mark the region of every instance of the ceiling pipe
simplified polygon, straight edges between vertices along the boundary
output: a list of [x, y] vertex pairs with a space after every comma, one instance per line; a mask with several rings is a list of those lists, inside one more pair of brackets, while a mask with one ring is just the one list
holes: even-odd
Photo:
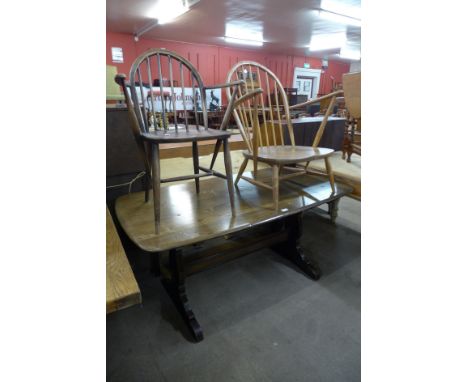
[[312, 8], [312, 10], [315, 10], [320, 12], [324, 12], [347, 18], [351, 19], [355, 21], [361, 22], [361, 19], [351, 16], [340, 13], [325, 9], [321, 8]]
[[157, 21], [151, 21], [153, 22], [149, 23], [145, 26], [138, 30], [134, 35], [134, 39], [137, 43], [139, 41], [139, 37], [140, 37], [145, 33], [154, 28], [159, 24]]

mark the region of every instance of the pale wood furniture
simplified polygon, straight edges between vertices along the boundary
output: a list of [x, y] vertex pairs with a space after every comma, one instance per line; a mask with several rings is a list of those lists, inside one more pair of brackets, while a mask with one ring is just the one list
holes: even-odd
[[348, 125], [343, 150], [343, 159], [345, 158], [345, 154], [347, 154], [347, 162], [351, 162], [351, 155], [354, 153], [361, 155], [361, 72], [343, 74], [343, 87], [346, 107], [348, 111]]
[[[250, 61], [243, 61], [234, 65], [228, 73], [227, 82], [247, 78], [236, 94], [230, 87], [226, 89], [229, 100], [236, 99], [236, 106], [234, 112], [234, 117], [241, 133], [247, 145], [247, 149], [243, 152], [245, 159], [236, 178], [235, 185], [242, 179], [256, 185], [272, 191], [274, 203], [278, 209], [280, 181], [288, 179], [305, 174], [313, 174], [312, 170], [308, 169], [309, 161], [323, 159], [326, 164], [327, 173], [331, 187], [334, 188], [334, 181], [333, 174], [328, 157], [333, 153], [333, 149], [318, 147], [320, 141], [337, 96], [343, 93], [340, 91], [299, 104], [289, 107], [286, 94], [281, 83], [275, 74], [263, 65]], [[330, 102], [311, 148], [310, 146], [296, 146], [290, 115], [290, 109], [301, 108], [308, 105], [325, 101]], [[272, 168], [272, 180], [267, 183], [256, 178], [256, 171], [258, 162], [269, 164]], [[253, 161], [254, 167], [253, 178], [242, 176], [249, 160]], [[275, 121], [280, 121], [285, 120], [290, 144], [285, 144], [284, 132], [281, 123]], [[244, 99], [241, 98], [253, 92], [258, 92], [257, 96]], [[291, 169], [295, 172], [284, 175], [280, 173], [285, 169]], [[301, 168], [296, 165], [305, 162], [305, 166]]]
[[117, 72], [117, 67], [110, 65], [106, 65], [106, 103], [113, 103], [125, 100], [124, 96], [120, 90], [120, 87], [115, 83], [114, 79]]
[[[217, 130], [208, 128], [205, 91], [209, 89], [231, 86], [236, 94], [238, 86], [242, 81], [226, 84], [210, 86], [204, 86], [201, 77], [193, 65], [188, 61], [174, 52], [162, 49], [150, 49], [139, 56], [134, 62], [130, 70], [129, 91], [125, 82], [125, 75], [121, 74], [116, 76], [116, 82], [123, 88], [129, 112], [132, 130], [138, 146], [141, 158], [145, 164], [146, 178], [145, 202], [149, 202], [149, 185], [152, 180], [155, 231], [159, 232], [161, 216], [160, 211], [161, 195], [160, 184], [175, 181], [194, 179], [197, 193], [201, 192], [199, 178], [209, 176], [218, 176], [226, 180], [232, 214], [234, 215], [232, 173], [228, 141], [230, 134], [223, 129]], [[167, 143], [182, 143], [191, 141], [194, 170], [194, 174], [172, 178], [160, 179], [160, 145]], [[223, 144], [224, 152], [225, 174], [219, 173], [211, 168], [207, 169], [199, 165], [198, 142], [216, 139], [218, 148]], [[189, 125], [187, 118], [179, 119], [176, 107], [174, 87], [174, 80], [182, 86], [183, 115], [187, 117], [189, 107], [194, 110], [201, 106], [202, 121], [199, 117], [199, 113], [195, 113], [195, 125]], [[149, 104], [138, 100], [145, 100], [142, 87], [136, 86], [142, 83], [153, 83], [155, 77], [162, 79], [168, 78], [170, 87], [163, 88], [163, 81], [159, 81], [159, 88], [153, 87], [149, 92]], [[231, 102], [228, 106], [223, 123], [226, 125], [235, 102]], [[171, 93], [169, 97], [172, 109], [168, 111], [166, 107], [167, 92]], [[169, 125], [169, 117], [174, 121]]]
[[[202, 189], [198, 195], [192, 192], [189, 183], [167, 185], [161, 189], [161, 213], [165, 222], [158, 234], [154, 233], [153, 214], [151, 206], [144, 202], [143, 192], [124, 195], [117, 199], [115, 207], [119, 222], [130, 239], [142, 250], [155, 254], [154, 259], [159, 262], [162, 283], [183, 318], [195, 341], [203, 340], [203, 333], [188, 300], [185, 281], [188, 276], [219, 264], [262, 248], [269, 247], [283, 255], [297, 266], [312, 279], [319, 279], [321, 272], [319, 266], [311, 259], [305, 256], [299, 242], [302, 229], [302, 212], [328, 203], [330, 217], [335, 220], [340, 198], [350, 193], [352, 188], [337, 182], [333, 191], [327, 179], [307, 175], [295, 178], [295, 182], [281, 182], [280, 187], [279, 210], [275, 209], [269, 191], [246, 182], [239, 184], [239, 192], [235, 193], [236, 216], [232, 216], [224, 195], [226, 187], [221, 179], [213, 178], [204, 180]], [[271, 178], [272, 173], [270, 168], [258, 170], [256, 179], [263, 181]], [[170, 198], [174, 195], [179, 196], [175, 204]]]
[[141, 294], [138, 286], [117, 232], [109, 211], [106, 207], [106, 312], [109, 313], [141, 303]]

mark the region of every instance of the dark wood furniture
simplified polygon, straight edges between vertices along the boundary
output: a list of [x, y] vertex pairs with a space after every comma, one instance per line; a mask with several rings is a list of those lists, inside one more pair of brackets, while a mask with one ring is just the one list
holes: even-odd
[[[220, 129], [223, 122], [224, 116], [226, 113], [226, 108], [224, 107], [219, 110], [215, 111], [207, 111], [208, 120], [208, 124], [209, 128], [214, 129]], [[191, 122], [195, 123], [196, 118], [195, 113], [194, 111], [190, 111], [188, 112], [188, 116], [189, 124], [191, 120]], [[198, 118], [201, 118], [202, 114], [202, 112], [198, 111]], [[227, 128], [230, 126], [231, 118], [230, 119], [226, 127]]]
[[[334, 188], [334, 180], [329, 157], [334, 150], [318, 146], [336, 98], [341, 92], [332, 93], [326, 96], [305, 102], [305, 103], [289, 107], [286, 94], [281, 83], [275, 74], [263, 65], [250, 61], [243, 61], [234, 65], [228, 73], [228, 81], [236, 80], [239, 73], [255, 73], [255, 80], [247, 80], [239, 89], [237, 95], [228, 87], [226, 91], [229, 100], [236, 99], [234, 114], [238, 127], [247, 145], [247, 149], [243, 152], [245, 159], [241, 166], [235, 182], [236, 186], [241, 179], [272, 191], [275, 207], [279, 208], [279, 182], [299, 175], [316, 173], [308, 168], [310, 161], [321, 159], [325, 161], [327, 175], [332, 189]], [[314, 140], [312, 146], [296, 146], [289, 110], [295, 108], [300, 108], [313, 103], [321, 102], [329, 99], [329, 106]], [[272, 167], [272, 180], [267, 183], [256, 178], [257, 166], [258, 162], [266, 163]], [[254, 169], [253, 178], [242, 176], [249, 160], [253, 161]], [[255, 91], [259, 91], [259, 94], [241, 101], [241, 97], [245, 96]], [[274, 123], [284, 119], [287, 126], [287, 134], [285, 134], [280, 122]], [[293, 173], [281, 175], [281, 171], [287, 169], [293, 169]], [[289, 144], [286, 144], [285, 135], [289, 136]], [[306, 162], [305, 166], [301, 168], [296, 165]], [[260, 113], [263, 119], [258, 118]]]
[[343, 159], [345, 158], [345, 154], [347, 154], [347, 162], [351, 162], [351, 155], [354, 153], [361, 156], [361, 72], [351, 73], [343, 75], [343, 85], [345, 101], [348, 112], [348, 122], [343, 147]]
[[109, 181], [116, 176], [130, 174], [134, 175], [145, 170], [143, 163], [136, 148], [132, 132], [129, 128], [130, 122], [128, 108], [106, 108], [106, 175]]
[[[278, 252], [291, 261], [310, 277], [315, 280], [319, 278], [321, 273], [319, 266], [311, 259], [305, 256], [300, 246], [303, 211], [328, 203], [330, 217], [334, 220], [337, 214], [339, 199], [352, 191], [351, 187], [336, 182], [334, 190], [324, 177], [301, 176], [290, 182], [282, 182], [278, 210], [272, 202], [270, 192], [246, 182], [239, 184], [234, 200], [237, 213], [234, 217], [230, 214], [229, 199], [225, 191], [224, 182], [217, 178], [205, 179], [200, 194], [192, 193], [189, 183], [167, 185], [161, 189], [161, 212], [166, 220], [159, 233], [154, 233], [153, 214], [151, 206], [144, 202], [142, 192], [125, 195], [116, 200], [115, 210], [120, 224], [130, 239], [141, 249], [153, 255], [154, 260], [159, 262], [162, 283], [181, 315], [195, 341], [202, 341], [203, 333], [188, 300], [185, 281], [188, 276], [259, 249], [269, 247]], [[267, 168], [257, 171], [258, 181], [271, 178], [271, 169]], [[174, 195], [178, 195], [177, 204], [170, 197]]]
[[297, 100], [297, 93], [298, 89], [296, 88], [284, 88], [284, 90], [286, 94], [288, 100], [288, 104], [291, 105], [298, 103]]
[[[291, 119], [294, 137], [296, 145], [301, 146], [311, 146], [320, 129], [320, 126], [323, 121], [323, 116], [317, 116], [315, 117], [304, 117]], [[320, 141], [320, 147], [329, 148], [339, 152], [342, 148], [345, 129], [346, 119], [338, 117], [329, 117], [328, 120], [326, 129], [324, 131]], [[287, 133], [288, 126], [286, 121], [281, 122], [284, 132], [285, 144], [289, 146], [290, 142], [289, 136]]]
[[[145, 202], [149, 202], [149, 187], [152, 180], [155, 231], [159, 232], [161, 217], [160, 205], [161, 201], [161, 183], [192, 179], [195, 179], [196, 193], [200, 191], [199, 178], [207, 176], [216, 176], [224, 178], [227, 184], [232, 215], [234, 214], [232, 172], [228, 141], [230, 133], [222, 129], [216, 130], [208, 128], [205, 90], [230, 86], [237, 92], [238, 85], [243, 81], [225, 85], [204, 86], [201, 77], [193, 65], [188, 61], [174, 52], [161, 49], [151, 49], [138, 56], [130, 69], [129, 90], [125, 82], [125, 75], [121, 74], [116, 76], [116, 82], [123, 88], [129, 112], [133, 134], [137, 142], [141, 158], [145, 165], [146, 177]], [[169, 124], [168, 112], [166, 108], [165, 95], [162, 80], [158, 90], [151, 88], [149, 95], [150, 101], [148, 106], [144, 101], [140, 103], [138, 99], [144, 100], [142, 88], [137, 89], [136, 83], [153, 83], [154, 78], [153, 74], [159, 78], [169, 78], [170, 88], [170, 99], [175, 99], [174, 81], [180, 82], [182, 90], [184, 117], [188, 110], [185, 94], [185, 86], [191, 89], [192, 110], [196, 110], [199, 105], [196, 93], [201, 97], [202, 120], [199, 119], [198, 113], [195, 113], [195, 125], [189, 125], [187, 119], [177, 120], [176, 102], [171, 102], [172, 107], [173, 124]], [[193, 158], [194, 174], [164, 179], [160, 179], [160, 145], [167, 143], [182, 143], [191, 141]], [[224, 151], [225, 175], [213, 170], [214, 161], [209, 169], [199, 166], [198, 142], [206, 140], [217, 140], [217, 147], [223, 145]], [[231, 102], [226, 112], [226, 124], [235, 103]], [[163, 128], [159, 128], [158, 120]], [[160, 96], [156, 94], [157, 90]]]
[[106, 207], [106, 312], [109, 313], [141, 303], [141, 294], [137, 283], [125, 253], [111, 216], [109, 211]]

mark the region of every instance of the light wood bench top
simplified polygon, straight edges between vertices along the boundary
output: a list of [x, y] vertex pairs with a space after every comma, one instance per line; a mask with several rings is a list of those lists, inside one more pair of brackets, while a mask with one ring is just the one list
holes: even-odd
[[108, 313], [141, 303], [141, 294], [139, 288], [115, 227], [113, 220], [108, 209], [106, 209], [106, 311]]
[[[133, 242], [142, 249], [149, 252], [157, 252], [197, 243], [225, 235], [303, 211], [351, 193], [352, 187], [336, 182], [336, 193], [332, 194], [328, 179], [321, 177], [303, 176], [280, 184], [279, 211], [274, 210], [271, 192], [242, 180], [238, 183], [239, 189], [235, 193], [236, 216], [231, 215], [228, 193], [225, 180], [216, 178], [209, 178], [200, 182], [200, 193], [197, 197], [194, 182], [179, 184], [165, 185], [161, 187], [161, 226], [159, 235], [155, 235], [153, 204], [151, 199], [145, 204], [143, 192], [127, 194], [116, 200], [116, 214], [122, 227]], [[258, 179], [271, 179], [271, 169], [258, 170]]]

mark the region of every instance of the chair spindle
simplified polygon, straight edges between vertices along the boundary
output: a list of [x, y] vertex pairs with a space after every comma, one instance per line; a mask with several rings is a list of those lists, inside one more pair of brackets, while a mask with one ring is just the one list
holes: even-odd
[[175, 129], [176, 132], [178, 132], [177, 118], [176, 105], [176, 98], [174, 90], [173, 82], [173, 78], [172, 63], [171, 56], [168, 57], [169, 69], [170, 82], [171, 90], [171, 94], [170, 98], [173, 108], [173, 114]]
[[162, 124], [165, 131], [167, 131], [168, 127], [166, 122], [165, 101], [163, 86], [163, 79], [162, 75], [161, 60], [160, 55], [158, 52], [157, 57], [158, 73], [159, 77], [160, 97], [161, 101], [162, 115]]
[[182, 98], [183, 104], [184, 116], [186, 132], [190, 131], [189, 130], [188, 125], [187, 108], [186, 106], [185, 91], [184, 78], [182, 62], [179, 62], [180, 75], [182, 91]]

